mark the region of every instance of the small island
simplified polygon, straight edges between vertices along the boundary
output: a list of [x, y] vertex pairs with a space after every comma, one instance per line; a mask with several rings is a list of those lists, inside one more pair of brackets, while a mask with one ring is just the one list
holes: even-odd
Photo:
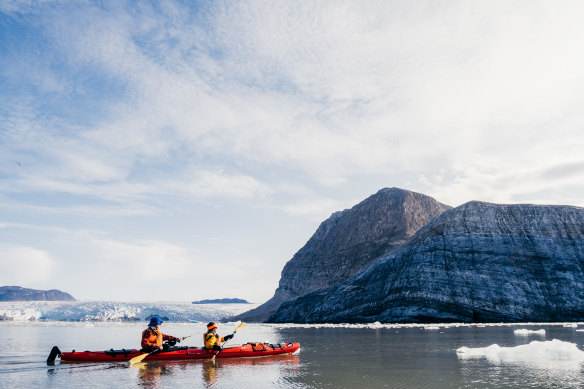
[[223, 298], [221, 299], [208, 299], [196, 301], [193, 301], [192, 304], [250, 304], [249, 302], [243, 299], [233, 298]]
[[2, 286], [0, 289], [0, 301], [4, 302], [11, 301], [76, 301], [74, 297], [67, 293], [55, 289], [49, 290], [39, 290], [24, 288], [17, 286]]

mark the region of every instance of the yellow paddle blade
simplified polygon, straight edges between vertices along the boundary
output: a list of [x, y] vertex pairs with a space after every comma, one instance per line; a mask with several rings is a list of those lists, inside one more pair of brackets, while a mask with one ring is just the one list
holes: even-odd
[[147, 357], [150, 353], [144, 353], [142, 354], [137, 356], [129, 360], [129, 363], [130, 365], [141, 362], [141, 361]]
[[246, 326], [246, 323], [243, 322], [241, 323], [237, 326], [236, 325], [235, 331], [237, 331]]

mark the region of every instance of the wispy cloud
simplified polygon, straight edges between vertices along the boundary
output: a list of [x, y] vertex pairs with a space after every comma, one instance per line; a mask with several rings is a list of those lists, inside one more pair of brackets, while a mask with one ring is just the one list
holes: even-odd
[[[584, 40], [584, 5], [576, 1], [557, 2], [545, 1], [488, 2], [374, 1], [360, 3], [340, 1], [300, 2], [244, 1], [187, 3], [169, 0], [161, 2], [79, 1], [44, 2], [6, 1], [0, 3], [3, 21], [0, 48], [0, 187], [7, 214], [16, 220], [36, 214], [59, 214], [83, 230], [97, 213], [113, 218], [111, 224], [128, 223], [128, 215], [154, 217], [177, 207], [204, 214], [209, 203], [230, 209], [233, 204], [271, 214], [272, 220], [291, 217], [313, 227], [315, 219], [351, 205], [383, 187], [398, 186], [428, 194], [452, 206], [468, 201], [570, 203], [583, 206], [584, 185], [580, 181], [584, 91], [584, 54], [578, 48]], [[159, 230], [152, 229], [146, 239], [120, 239], [118, 243], [155, 242]]]
[[[277, 4], [268, 2], [205, 5], [196, 10], [168, 1], [161, 7], [143, 6], [132, 9], [116, 5], [69, 6], [67, 14], [54, 10], [34, 16], [42, 21], [54, 18], [53, 24], [41, 24], [70, 68], [95, 73], [119, 86], [119, 94], [109, 106], [107, 98], [100, 103], [105, 116], [91, 127], [77, 130], [80, 136], [54, 139], [53, 157], [59, 162], [64, 179], [106, 182], [116, 186], [137, 173], [149, 175], [153, 166], [165, 162], [173, 168], [187, 158], [200, 165], [219, 165], [231, 176], [246, 175], [258, 163], [268, 168], [294, 167], [320, 185], [337, 187], [347, 184], [353, 176], [365, 174], [376, 176], [388, 171], [429, 169], [437, 161], [450, 170], [482, 153], [500, 155], [501, 165], [508, 162], [500, 152], [511, 148], [532, 156], [535, 151], [527, 139], [548, 138], [546, 124], [553, 121], [555, 133], [567, 134], [577, 114], [584, 83], [580, 71], [584, 57], [569, 49], [583, 37], [574, 12], [545, 3], [535, 3], [527, 14], [521, 4], [514, 6], [499, 3], [489, 6], [446, 3], [438, 10], [429, 3], [371, 2], [364, 6], [338, 2]], [[67, 90], [91, 85], [90, 80], [65, 79]]]

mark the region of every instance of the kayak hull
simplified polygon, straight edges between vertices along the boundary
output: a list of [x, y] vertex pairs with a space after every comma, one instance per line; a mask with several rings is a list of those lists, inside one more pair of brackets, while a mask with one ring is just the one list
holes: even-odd
[[[259, 357], [294, 353], [300, 348], [299, 343], [275, 344], [277, 345], [258, 343], [249, 343], [239, 346], [225, 348], [216, 355], [216, 359]], [[125, 362], [144, 353], [137, 349], [131, 349], [113, 350], [103, 351], [61, 352], [61, 362]], [[190, 360], [211, 359], [216, 352], [197, 347], [173, 347], [166, 351], [157, 353], [147, 356], [143, 361], [186, 360]]]

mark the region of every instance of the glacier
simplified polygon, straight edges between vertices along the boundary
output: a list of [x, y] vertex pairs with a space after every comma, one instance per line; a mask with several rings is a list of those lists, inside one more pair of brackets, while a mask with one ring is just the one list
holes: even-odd
[[98, 322], [136, 322], [148, 320], [151, 315], [158, 315], [166, 321], [179, 322], [193, 322], [224, 321], [233, 316], [254, 308], [260, 304], [193, 304], [189, 302], [126, 302], [104, 301], [80, 301], [70, 302], [40, 301], [28, 302], [23, 301], [19, 302], [0, 302], [0, 321], [65, 321]]

